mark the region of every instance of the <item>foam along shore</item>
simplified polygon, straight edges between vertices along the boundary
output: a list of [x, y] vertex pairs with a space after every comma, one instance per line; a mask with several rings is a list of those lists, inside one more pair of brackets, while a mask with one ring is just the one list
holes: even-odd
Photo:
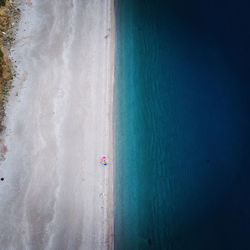
[[[21, 0], [21, 19], [16, 43], [11, 51], [11, 56], [17, 67], [17, 75], [6, 110], [5, 133], [2, 139], [6, 147], [5, 160], [1, 162], [0, 175], [5, 180], [1, 182], [0, 195], [0, 245], [4, 249], [113, 249], [113, 141], [112, 122], [114, 51], [114, 17], [112, 0], [94, 1], [81, 1], [55, 0], [45, 1], [33, 0], [30, 5]], [[103, 155], [107, 156], [108, 167], [100, 164], [100, 159]], [[21, 39], [24, 37], [32, 37], [29, 39]]]

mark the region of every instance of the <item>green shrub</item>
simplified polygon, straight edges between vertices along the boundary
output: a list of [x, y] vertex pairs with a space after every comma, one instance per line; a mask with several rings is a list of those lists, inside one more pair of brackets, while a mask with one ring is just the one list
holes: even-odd
[[4, 54], [3, 53], [0, 48], [0, 57], [2, 58]]
[[0, 0], [0, 6], [5, 6], [6, 2], [6, 0]]

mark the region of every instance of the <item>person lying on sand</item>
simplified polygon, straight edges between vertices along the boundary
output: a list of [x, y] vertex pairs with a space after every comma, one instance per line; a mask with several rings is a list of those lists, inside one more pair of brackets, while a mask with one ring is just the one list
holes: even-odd
[[107, 157], [106, 156], [102, 156], [104, 157], [101, 157], [100, 162], [102, 165], [107, 166], [108, 164], [106, 161]]

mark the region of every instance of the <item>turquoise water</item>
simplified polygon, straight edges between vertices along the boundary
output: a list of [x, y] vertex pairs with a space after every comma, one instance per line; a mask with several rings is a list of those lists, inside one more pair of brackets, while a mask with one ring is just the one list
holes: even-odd
[[[250, 35], [247, 29], [250, 23], [244, 6], [237, 6], [232, 2], [210, 2], [205, 4], [201, 1], [160, 1], [116, 0], [117, 33], [116, 64], [116, 148], [115, 193], [115, 249], [123, 250], [150, 249], [202, 249], [249, 249], [250, 211], [249, 179], [250, 175], [249, 144], [250, 119], [249, 112], [249, 80], [247, 63], [250, 53], [246, 42]], [[237, 28], [244, 26], [243, 33]]]

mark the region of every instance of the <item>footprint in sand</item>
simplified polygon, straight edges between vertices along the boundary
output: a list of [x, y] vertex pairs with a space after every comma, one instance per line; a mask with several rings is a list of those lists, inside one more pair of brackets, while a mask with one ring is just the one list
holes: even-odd
[[31, 0], [26, 0], [26, 5], [30, 6], [28, 7], [33, 7]]

